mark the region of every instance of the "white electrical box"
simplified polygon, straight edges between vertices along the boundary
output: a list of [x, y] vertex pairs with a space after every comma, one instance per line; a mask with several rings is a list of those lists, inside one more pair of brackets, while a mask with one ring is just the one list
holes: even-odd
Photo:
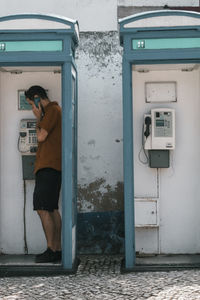
[[156, 150], [160, 149], [164, 150], [170, 150], [175, 149], [175, 111], [174, 109], [166, 108], [156, 108], [151, 110], [151, 114], [148, 114], [144, 115], [144, 133], [145, 137], [144, 142], [144, 149], [151, 150]]
[[159, 225], [158, 206], [158, 204], [157, 199], [141, 199], [137, 198], [136, 200], [135, 198], [135, 226], [138, 227], [158, 227]]
[[147, 103], [158, 103], [176, 102], [177, 100], [177, 83], [175, 82], [146, 82], [145, 85], [145, 98]]

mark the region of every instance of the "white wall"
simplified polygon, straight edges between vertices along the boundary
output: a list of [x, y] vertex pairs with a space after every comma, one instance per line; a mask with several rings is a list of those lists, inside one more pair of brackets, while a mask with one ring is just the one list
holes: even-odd
[[171, 0], [118, 0], [118, 5], [123, 6], [160, 6], [168, 5], [169, 6], [199, 6], [199, 0], [175, 0], [177, 1]]
[[[116, 203], [116, 198], [114, 195], [117, 183], [123, 182], [123, 155], [122, 112], [121, 51], [118, 39], [118, 35], [115, 31], [108, 33], [95, 33], [81, 34], [81, 42], [77, 52], [77, 64], [79, 75], [79, 125], [78, 129], [79, 153], [78, 167], [79, 177], [79, 210], [83, 212], [92, 211], [118, 210], [120, 204]], [[109, 192], [109, 197], [104, 201], [105, 194], [107, 197]]]
[[[200, 223], [199, 213], [200, 207], [199, 195], [200, 191], [199, 179], [200, 165], [199, 155], [200, 139], [199, 140], [200, 124], [199, 113], [200, 109], [199, 92], [200, 73], [199, 69], [191, 72], [174, 71], [170, 70], [166, 71], [152, 71], [148, 73], [143, 73], [133, 72], [134, 125], [135, 157], [134, 155], [135, 167], [135, 181], [136, 197], [147, 197], [145, 198], [157, 197], [159, 202], [160, 212], [160, 251], [163, 253], [194, 253], [199, 252], [200, 246], [200, 235], [199, 231]], [[156, 169], [152, 169], [147, 166], [140, 163], [138, 159], [138, 155], [141, 145], [141, 138], [143, 117], [144, 113], [148, 113], [150, 109], [157, 107], [167, 107], [174, 108], [176, 112], [176, 147], [171, 156], [170, 169], [161, 169], [159, 187], [157, 187], [156, 173]], [[144, 84], [147, 81], [177, 81], [177, 89], [178, 101], [173, 103], [159, 104], [145, 103]], [[147, 252], [156, 252], [159, 247], [158, 241], [159, 237], [156, 229], [141, 229], [136, 231], [136, 246], [138, 251]]]
[[73, 19], [77, 19], [79, 23], [80, 27], [80, 31], [100, 31], [117, 30], [117, 1], [115, 0], [75, 0], [61, 0], [57, 1], [53, 0], [44, 1], [38, 0], [33, 1], [19, 0], [18, 1], [12, 0], [1, 0], [1, 7], [0, 16], [4, 16], [14, 14], [30, 13], [45, 14], [54, 14], [67, 17]]
[[[49, 90], [49, 95], [50, 99], [60, 102], [61, 98], [61, 87], [60, 74], [47, 73], [39, 73], [35, 72], [31, 73], [25, 73], [16, 75], [8, 73], [0, 73], [0, 80], [0, 143], [1, 147], [0, 156], [0, 164], [1, 168], [0, 181], [0, 252], [13, 254], [23, 253], [24, 249], [23, 205], [24, 201], [23, 188], [21, 155], [17, 150], [17, 146], [19, 131], [19, 123], [21, 118], [33, 118], [32, 111], [18, 111], [18, 89], [26, 89], [33, 85], [38, 84]], [[29, 253], [37, 253], [46, 248], [45, 240], [41, 224], [36, 212], [33, 211], [32, 201], [32, 197], [34, 185], [34, 181], [26, 181], [27, 194], [26, 195], [27, 200], [26, 217], [27, 239]]]

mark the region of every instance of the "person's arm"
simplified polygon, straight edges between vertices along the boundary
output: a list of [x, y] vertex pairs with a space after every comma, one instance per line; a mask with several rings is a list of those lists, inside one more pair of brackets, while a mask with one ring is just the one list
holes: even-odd
[[36, 126], [37, 138], [38, 142], [42, 142], [45, 141], [46, 137], [47, 139], [48, 133], [45, 129], [37, 127]]
[[37, 134], [38, 142], [42, 142], [46, 140], [47, 137], [51, 132], [54, 128], [56, 125], [58, 118], [58, 116], [57, 109], [56, 109], [52, 107], [50, 108], [46, 109], [45, 114], [38, 123], [37, 126]]
[[48, 133], [45, 129], [41, 128], [40, 129], [39, 122], [41, 121], [42, 117], [42, 109], [40, 104], [39, 102], [39, 107], [37, 108], [33, 102], [32, 106], [32, 110], [37, 120], [36, 128], [37, 138], [38, 142], [44, 142], [48, 135]]

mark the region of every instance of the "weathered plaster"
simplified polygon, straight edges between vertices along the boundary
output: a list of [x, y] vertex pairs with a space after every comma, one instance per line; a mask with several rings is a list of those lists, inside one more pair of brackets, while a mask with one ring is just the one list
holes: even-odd
[[114, 187], [112, 187], [105, 182], [107, 181], [103, 178], [99, 178], [94, 181], [88, 184], [84, 184], [83, 186], [79, 185], [78, 188], [78, 208], [79, 212], [100, 211], [110, 211], [123, 210], [123, 183], [118, 181]]
[[123, 139], [122, 130], [122, 85], [121, 81], [122, 49], [119, 44], [118, 32], [96, 32], [92, 33], [88, 32], [80, 34], [80, 44], [76, 54], [76, 59], [79, 72], [79, 124], [78, 129], [79, 135], [78, 139], [79, 143], [79, 151], [78, 168], [79, 172], [78, 181], [78, 208], [80, 212], [123, 210], [123, 154], [122, 143]]
[[107, 253], [111, 254], [122, 253], [124, 252], [124, 212], [98, 212], [94, 213], [78, 213], [78, 224], [77, 229], [78, 237], [77, 241], [78, 245], [78, 253], [82, 253], [86, 254], [91, 253], [98, 253], [103, 254]]
[[126, 17], [132, 15], [140, 13], [147, 11], [163, 10], [163, 6], [129, 6], [123, 5], [125, 6], [118, 6], [117, 11], [117, 13], [118, 19]]
[[[96, 76], [100, 77], [104, 80], [104, 69], [110, 71], [114, 68], [115, 71], [119, 71], [121, 73], [122, 49], [119, 44], [119, 37], [118, 32], [114, 31], [109, 31], [105, 32], [90, 32], [80, 33], [80, 43], [78, 48], [76, 52], [76, 57], [78, 66], [86, 68], [85, 72], [90, 71], [90, 76]], [[116, 75], [113, 73], [111, 77], [114, 81]], [[100, 73], [93, 73], [96, 71], [100, 71]]]

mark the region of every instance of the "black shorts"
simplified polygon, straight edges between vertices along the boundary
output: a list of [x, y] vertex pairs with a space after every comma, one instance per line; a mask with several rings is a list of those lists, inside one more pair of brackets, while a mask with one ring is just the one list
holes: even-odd
[[44, 168], [39, 170], [36, 174], [35, 178], [35, 187], [33, 195], [33, 206], [34, 210], [44, 210], [51, 211], [51, 213], [54, 209], [58, 209], [58, 204], [59, 196], [61, 185], [61, 172], [51, 168]]

